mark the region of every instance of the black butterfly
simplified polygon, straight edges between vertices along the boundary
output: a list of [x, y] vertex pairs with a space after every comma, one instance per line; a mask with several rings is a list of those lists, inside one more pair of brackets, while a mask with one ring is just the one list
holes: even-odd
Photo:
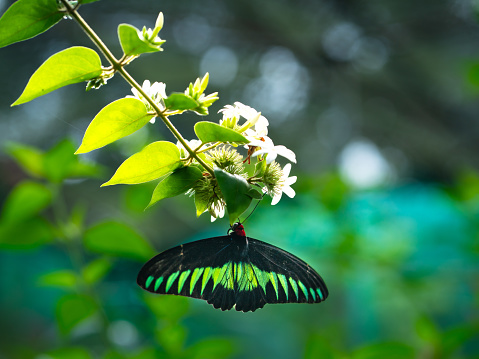
[[162, 252], [146, 263], [138, 274], [137, 282], [139, 286], [148, 291], [160, 294], [169, 294], [186, 296], [205, 300], [216, 308], [228, 310], [234, 307], [238, 311], [254, 311], [268, 303], [318, 303], [328, 298], [328, 289], [319, 274], [301, 259], [279, 248], [256, 239], [246, 237], [243, 225], [237, 222], [231, 228], [227, 236], [209, 238], [181, 245]]

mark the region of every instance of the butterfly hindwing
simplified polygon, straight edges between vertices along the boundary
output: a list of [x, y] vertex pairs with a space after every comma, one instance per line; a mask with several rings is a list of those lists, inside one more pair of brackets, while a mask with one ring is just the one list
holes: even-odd
[[290, 253], [267, 243], [255, 239], [249, 238], [250, 248], [249, 253], [251, 261], [257, 264], [258, 268], [262, 270], [266, 280], [270, 279], [266, 288], [267, 303], [318, 303], [325, 300], [329, 294], [326, 286], [320, 275], [310, 266], [304, 261]]
[[180, 245], [159, 254], [146, 263], [139, 273], [137, 281], [142, 288], [154, 293], [179, 295], [202, 299], [222, 310], [228, 310], [234, 307], [239, 311], [254, 311], [268, 303], [317, 303], [327, 299], [328, 291], [322, 278], [306, 263], [292, 254], [262, 241], [233, 233], [227, 236], [215, 237]]

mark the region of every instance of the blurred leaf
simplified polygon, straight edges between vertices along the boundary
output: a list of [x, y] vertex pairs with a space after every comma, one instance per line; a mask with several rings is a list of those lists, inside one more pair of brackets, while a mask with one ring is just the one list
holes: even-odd
[[382, 342], [365, 346], [353, 352], [351, 358], [354, 359], [408, 359], [416, 357], [414, 349], [406, 344], [394, 342]]
[[175, 322], [179, 320], [187, 314], [189, 307], [189, 301], [186, 297], [176, 296], [171, 296], [163, 295], [165, 296], [154, 295], [146, 293], [143, 298], [145, 302], [150, 309], [158, 319], [163, 319], [167, 320], [171, 322]]
[[102, 147], [131, 134], [138, 130], [148, 123], [154, 116], [148, 114], [147, 109], [143, 102], [135, 98], [123, 98], [113, 102], [106, 106], [97, 114], [88, 127], [84, 135], [81, 145], [75, 154], [80, 154], [89, 152]]
[[249, 206], [253, 198], [251, 191], [254, 190], [250, 184], [242, 177], [233, 175], [220, 169], [215, 169], [215, 174], [221, 191], [225, 200], [229, 217], [230, 225], [237, 221], [239, 217]]
[[479, 325], [473, 326], [475, 325], [466, 324], [451, 329], [444, 332], [441, 339], [441, 343], [442, 353], [447, 357], [452, 356], [453, 352], [457, 350], [468, 341], [473, 338], [477, 339], [479, 336]]
[[183, 110], [192, 110], [198, 107], [199, 103], [195, 100], [189, 96], [183, 93], [173, 93], [164, 100], [166, 108], [171, 111], [178, 110], [182, 111]]
[[56, 316], [60, 331], [63, 334], [68, 334], [74, 328], [83, 321], [94, 314], [96, 311], [96, 306], [94, 300], [89, 296], [77, 294], [69, 294], [60, 298], [56, 306]]
[[85, 232], [84, 239], [85, 247], [94, 252], [110, 255], [124, 257], [142, 261], [150, 258], [156, 253], [146, 240], [130, 227], [123, 223], [115, 222], [111, 221], [98, 224], [90, 228]]
[[180, 158], [180, 153], [176, 145], [167, 141], [158, 141], [150, 144], [141, 151], [133, 155], [123, 162], [110, 180], [101, 186], [106, 186], [118, 184], [134, 184], [146, 182], [156, 179], [182, 166]]
[[45, 178], [45, 175], [43, 165], [43, 159], [44, 153], [36, 148], [18, 143], [9, 143], [6, 147], [6, 151], [9, 155], [13, 157], [23, 170], [28, 174], [34, 177]]
[[67, 178], [69, 173], [78, 159], [74, 155], [74, 151], [75, 147], [71, 141], [67, 139], [61, 141], [47, 152], [44, 157], [44, 170], [47, 177], [50, 181], [58, 183]]
[[123, 51], [126, 56], [132, 56], [139, 55], [144, 53], [148, 53], [157, 52], [163, 50], [158, 46], [150, 44], [146, 41], [143, 41], [139, 36], [140, 30], [133, 26], [128, 24], [120, 24], [118, 28], [118, 35]]
[[100, 165], [95, 163], [85, 162], [81, 162], [77, 159], [70, 168], [69, 172], [67, 174], [66, 178], [99, 178], [103, 176], [105, 169]]
[[124, 353], [120, 353], [116, 351], [109, 351], [101, 358], [106, 359], [170, 359], [164, 352], [160, 352], [155, 348], [142, 348], [138, 353], [125, 355]]
[[104, 258], [99, 258], [87, 264], [82, 270], [82, 275], [86, 283], [93, 284], [99, 281], [110, 271], [112, 267], [112, 263], [110, 259], [102, 257]]
[[82, 4], [85, 4], [95, 2], [100, 0], [80, 0], [81, 5]]
[[466, 77], [468, 81], [475, 89], [479, 89], [479, 63], [475, 62], [468, 65]]
[[38, 279], [38, 284], [42, 286], [48, 286], [64, 288], [74, 288], [77, 284], [77, 277], [74, 271], [68, 270], [59, 270], [54, 272], [43, 275]]
[[147, 205], [151, 199], [151, 195], [154, 188], [154, 183], [150, 182], [150, 183], [139, 184], [134, 186], [126, 186], [123, 191], [124, 197], [124, 202], [127, 209], [131, 211], [143, 214]]
[[319, 335], [315, 334], [309, 337], [306, 343], [304, 357], [304, 359], [317, 359], [315, 358], [327, 359], [342, 358], [332, 347], [330, 343], [326, 339]]
[[56, 2], [49, 0], [18, 0], [10, 6], [0, 19], [0, 47], [2, 47], [34, 37], [44, 32], [61, 20], [64, 15], [58, 9]]
[[71, 141], [67, 139], [60, 142], [46, 153], [33, 147], [17, 143], [11, 143], [7, 145], [7, 153], [9, 153], [26, 173], [34, 177], [43, 178], [47, 178], [52, 181], [57, 182], [70, 177], [97, 177], [101, 175], [103, 171], [103, 167], [95, 163], [81, 162], [73, 153], [75, 147]]
[[1, 220], [2, 222], [17, 223], [24, 221], [26, 219], [30, 218], [39, 213], [51, 203], [52, 199], [52, 192], [46, 187], [39, 183], [28, 181], [24, 181], [17, 185], [10, 193], [7, 198], [3, 207]]
[[35, 72], [30, 79], [21, 95], [12, 105], [13, 106], [25, 103], [67, 85], [82, 82], [99, 76], [102, 72], [101, 61], [98, 54], [94, 50], [84, 47], [73, 47], [64, 50], [53, 55], [44, 62]]
[[[59, 349], [49, 352], [48, 353], [45, 357], [45, 358], [52, 359], [89, 359], [92, 357], [91, 356], [87, 350], [83, 348], [79, 347], [66, 347], [68, 348], [63, 348]], [[43, 356], [39, 356], [36, 358], [43, 358]]]
[[[189, 347], [186, 353], [186, 357], [190, 359], [216, 359], [227, 358], [231, 356], [235, 351], [235, 346], [232, 340], [224, 338], [207, 338], [209, 339], [204, 339], [196, 343]], [[324, 358], [326, 357], [320, 356], [314, 358]]]
[[204, 121], [200, 121], [195, 124], [194, 129], [197, 136], [201, 141], [205, 143], [212, 142], [220, 142], [243, 143], [247, 143], [249, 142], [244, 136], [237, 132], [228, 128], [224, 127], [212, 122]]
[[426, 342], [434, 345], [438, 345], [440, 338], [440, 334], [438, 330], [436, 325], [432, 321], [432, 320], [425, 316], [421, 316], [416, 322], [416, 331], [419, 337]]
[[0, 224], [0, 249], [28, 249], [33, 248], [51, 241], [55, 238], [51, 225], [44, 219], [39, 217], [34, 217], [23, 221], [20, 225], [16, 223], [11, 224], [9, 223], [4, 223]]
[[171, 323], [157, 332], [157, 340], [168, 354], [172, 357], [177, 356], [183, 351], [187, 333], [185, 328], [181, 325], [177, 323]]
[[202, 178], [202, 171], [196, 167], [192, 166], [188, 166], [179, 169], [175, 171], [168, 176], [161, 180], [153, 192], [150, 202], [147, 207], [148, 208], [157, 202], [163, 199], [176, 196], [184, 193], [194, 186], [195, 182]]

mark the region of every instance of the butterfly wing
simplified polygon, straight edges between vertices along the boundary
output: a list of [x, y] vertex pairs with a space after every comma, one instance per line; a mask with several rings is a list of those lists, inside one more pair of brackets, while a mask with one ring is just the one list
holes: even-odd
[[[250, 294], [246, 291], [239, 290], [236, 295], [236, 309], [246, 311], [262, 307], [266, 303], [318, 303], [325, 300], [329, 294], [326, 285], [320, 275], [310, 266], [304, 261], [290, 253], [270, 244], [252, 238], [248, 238], [248, 258], [244, 258], [245, 265], [251, 267], [254, 275], [249, 277], [250, 279], [243, 278], [243, 281], [248, 281], [251, 287], [259, 289]], [[241, 281], [236, 274], [237, 281]]]
[[230, 259], [234, 257], [235, 249], [230, 236], [220, 236], [201, 240], [184, 244], [165, 251], [159, 254], [146, 263], [140, 271], [137, 278], [138, 285], [148, 291], [160, 294], [169, 294], [186, 296], [205, 300], [216, 308], [227, 310], [231, 309], [235, 303], [233, 280], [233, 265]]
[[239, 311], [254, 311], [268, 303], [317, 303], [327, 299], [328, 291], [322, 278], [306, 263], [292, 254], [274, 246], [258, 240], [233, 234], [228, 236], [210, 238], [181, 245], [160, 253], [145, 264], [138, 275], [137, 282], [143, 289], [154, 293], [179, 295], [202, 299], [217, 308], [228, 310], [234, 307]]

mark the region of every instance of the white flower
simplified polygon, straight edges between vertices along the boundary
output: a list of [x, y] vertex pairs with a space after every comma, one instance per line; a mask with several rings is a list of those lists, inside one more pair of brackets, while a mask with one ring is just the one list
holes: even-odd
[[284, 192], [288, 197], [293, 198], [295, 195], [295, 191], [290, 186], [296, 182], [297, 176], [288, 177], [290, 173], [291, 169], [291, 165], [289, 162], [282, 170], [283, 173], [278, 183], [277, 188], [280, 190], [274, 193], [269, 193], [273, 197], [271, 204], [275, 205], [279, 202], [281, 198]]
[[296, 158], [295, 153], [291, 150], [282, 145], [275, 146], [271, 139], [266, 136], [262, 136], [260, 140], [256, 139], [247, 138], [251, 140], [250, 141], [247, 146], [254, 146], [262, 148], [251, 155], [252, 156], [266, 155], [266, 163], [269, 164], [274, 161], [277, 157], [279, 155], [284, 157], [291, 161], [291, 162], [296, 163]]
[[225, 207], [223, 203], [221, 202], [217, 202], [213, 204], [212, 205], [209, 210], [214, 212], [215, 214], [215, 216], [212, 215], [211, 218], [211, 222], [213, 222], [218, 218], [223, 218], [225, 213]]
[[[162, 111], [165, 109], [164, 101], [167, 97], [166, 92], [166, 87], [165, 83], [159, 82], [155, 82], [151, 85], [149, 80], [144, 80], [142, 87], [143, 91], [156, 103]], [[136, 98], [142, 101], [146, 106], [149, 112], [154, 110], [149, 103], [143, 96], [136, 88], [132, 88], [132, 92], [134, 96], [126, 96]], [[155, 123], [156, 116], [150, 120], [150, 123]]]
[[[243, 104], [239, 102], [235, 102], [234, 105], [227, 105], [218, 112], [223, 112], [223, 121], [226, 121], [230, 119], [235, 119], [235, 123], [242, 117], [247, 120], [244, 124], [240, 126], [239, 132], [244, 132], [250, 130], [249, 135], [257, 137], [266, 136], [268, 133], [267, 127], [269, 124], [268, 120], [252, 107]], [[251, 129], [254, 125], [254, 130]]]

